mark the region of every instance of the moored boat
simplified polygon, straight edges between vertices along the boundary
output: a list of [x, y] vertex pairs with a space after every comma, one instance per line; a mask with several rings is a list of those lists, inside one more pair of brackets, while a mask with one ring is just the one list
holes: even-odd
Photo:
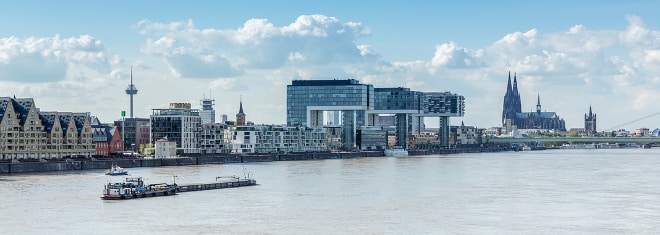
[[106, 175], [127, 175], [128, 173], [128, 171], [123, 168], [116, 165], [113, 165], [106, 173]]
[[141, 177], [129, 177], [123, 182], [110, 182], [105, 185], [101, 199], [106, 200], [115, 200], [162, 196], [175, 195], [177, 190], [177, 186], [176, 183], [172, 184], [160, 183], [146, 185]]
[[408, 156], [408, 151], [405, 149], [399, 146], [394, 146], [393, 148], [389, 148], [384, 150], [385, 157], [386, 156], [393, 156], [397, 157], [402, 156]]

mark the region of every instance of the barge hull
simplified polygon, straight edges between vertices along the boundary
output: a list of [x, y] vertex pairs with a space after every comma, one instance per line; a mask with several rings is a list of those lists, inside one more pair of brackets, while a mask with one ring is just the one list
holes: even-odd
[[119, 195], [107, 194], [101, 195], [101, 199], [106, 200], [124, 200], [151, 197], [168, 196], [176, 194], [176, 190], [161, 190], [159, 191], [137, 192], [131, 195]]

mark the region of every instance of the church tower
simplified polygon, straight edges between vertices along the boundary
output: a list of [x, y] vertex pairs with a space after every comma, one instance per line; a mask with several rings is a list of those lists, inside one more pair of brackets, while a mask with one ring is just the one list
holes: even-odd
[[585, 114], [585, 125], [584, 129], [586, 134], [589, 135], [593, 135], [598, 132], [597, 131], [596, 126], [597, 122], [596, 118], [596, 114], [592, 112], [592, 110], [591, 106], [590, 106], [588, 114]]
[[239, 111], [236, 115], [236, 126], [242, 126], [246, 125], [246, 115], [243, 111], [242, 100], [241, 98]]
[[507, 119], [510, 120], [510, 125], [515, 125], [516, 114], [521, 112], [521, 101], [517, 86], [517, 79], [515, 73], [514, 76], [513, 86], [511, 80], [510, 71], [509, 73], [506, 93], [504, 97], [502, 117], [502, 123], [503, 127], [507, 125]]

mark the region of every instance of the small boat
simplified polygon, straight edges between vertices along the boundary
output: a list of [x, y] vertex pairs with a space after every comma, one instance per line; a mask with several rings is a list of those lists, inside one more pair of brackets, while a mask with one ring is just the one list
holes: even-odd
[[385, 150], [384, 152], [385, 156], [393, 156], [397, 157], [404, 156], [408, 156], [408, 151], [405, 149], [399, 146], [394, 146], [394, 147], [386, 149]]
[[126, 175], [129, 173], [125, 169], [116, 165], [113, 165], [106, 173], [106, 175]]
[[141, 177], [129, 177], [123, 182], [110, 182], [105, 185], [101, 199], [106, 200], [116, 200], [163, 196], [175, 195], [177, 191], [177, 187], [176, 183], [172, 184], [162, 183], [146, 185]]

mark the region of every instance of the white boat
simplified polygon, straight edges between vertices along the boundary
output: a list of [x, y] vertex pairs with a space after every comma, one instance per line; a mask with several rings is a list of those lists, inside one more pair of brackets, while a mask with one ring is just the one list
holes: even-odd
[[404, 156], [408, 156], [408, 152], [407, 150], [403, 148], [398, 146], [394, 146], [394, 147], [386, 149], [385, 150], [384, 152], [385, 156], [393, 156], [397, 157]]
[[126, 175], [129, 173], [125, 169], [116, 165], [113, 165], [106, 173], [106, 175]]

